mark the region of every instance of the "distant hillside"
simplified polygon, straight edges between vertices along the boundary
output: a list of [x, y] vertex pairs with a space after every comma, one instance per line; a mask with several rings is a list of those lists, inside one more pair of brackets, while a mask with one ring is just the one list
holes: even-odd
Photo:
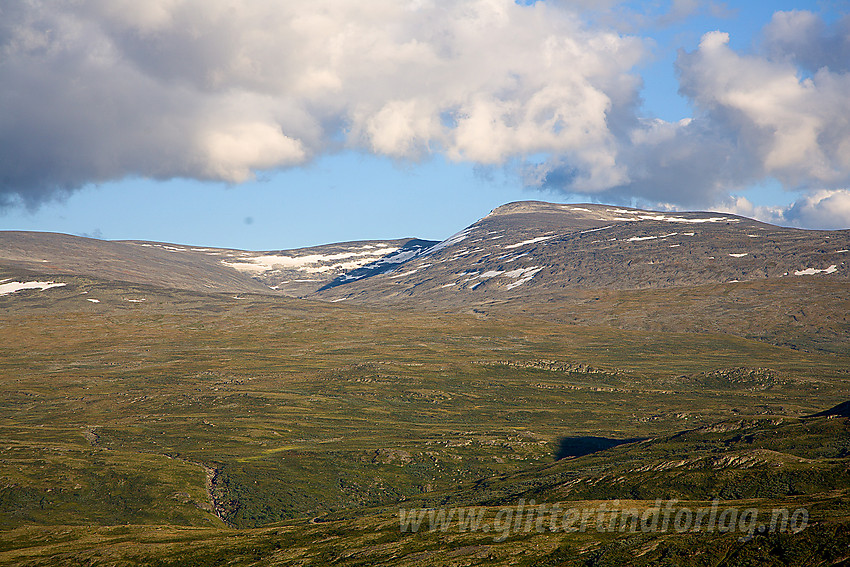
[[635, 290], [756, 281], [771, 278], [800, 278], [827, 277], [837, 280], [850, 279], [850, 231], [811, 231], [778, 227], [735, 215], [703, 212], [669, 213], [590, 204], [568, 205], [533, 202], [520, 202], [501, 206], [474, 224], [389, 271], [321, 290], [315, 297], [375, 304], [449, 306], [521, 298], [526, 302], [575, 289], [602, 289]]
[[436, 243], [411, 239], [341, 243], [300, 249], [257, 252], [144, 241], [108, 241], [54, 233], [0, 231], [0, 267], [9, 274], [21, 270], [31, 273], [55, 276], [86, 276], [105, 280], [203, 292], [254, 293], [279, 293], [291, 296], [307, 295], [365, 264], [390, 256], [408, 246], [419, 247]]
[[162, 287], [207, 292], [269, 292], [267, 287], [247, 276], [222, 264], [216, 259], [189, 247], [106, 241], [54, 233], [0, 231], [0, 267], [4, 272], [13, 273], [20, 270], [54, 276], [87, 276], [112, 281], [147, 284]]
[[250, 251], [139, 241], [107, 241], [50, 233], [0, 231], [0, 285], [27, 287], [43, 282], [67, 283], [76, 276], [177, 290], [218, 293], [257, 293], [389, 308], [468, 311], [483, 316], [499, 312], [523, 313], [562, 323], [611, 325], [623, 329], [726, 333], [806, 350], [846, 352], [850, 349], [850, 264], [850, 230], [818, 231], [782, 228], [735, 215], [707, 212], [657, 212], [595, 204], [566, 205], [531, 201], [507, 204], [441, 242], [413, 239], [357, 241], [288, 250]]
[[294, 297], [307, 296], [341, 278], [375, 262], [383, 262], [390, 267], [409, 258], [409, 254], [437, 243], [408, 238], [393, 240], [375, 240], [338, 243], [295, 249], [270, 251], [250, 251], [215, 248], [202, 248], [152, 242], [126, 241], [131, 245], [165, 250], [169, 252], [201, 258], [205, 261], [238, 273], [262, 285], [261, 290], [268, 293], [279, 293]]
[[519, 298], [530, 301], [574, 289], [637, 290], [756, 281], [775, 278], [827, 277], [835, 281], [850, 279], [850, 231], [813, 231], [778, 227], [735, 215], [704, 212], [670, 213], [591, 204], [569, 205], [530, 201], [507, 204], [442, 242], [413, 239], [358, 241], [278, 251], [248, 251], [140, 241], [107, 241], [50, 233], [0, 231], [0, 266], [56, 275], [85, 275], [103, 279], [198, 291], [281, 293], [289, 296], [373, 304], [446, 307]]

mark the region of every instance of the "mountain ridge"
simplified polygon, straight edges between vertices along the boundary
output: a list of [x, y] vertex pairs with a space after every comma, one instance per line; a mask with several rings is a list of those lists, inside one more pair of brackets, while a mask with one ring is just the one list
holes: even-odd
[[650, 289], [740, 282], [810, 276], [850, 279], [850, 230], [808, 230], [780, 227], [736, 215], [712, 212], [667, 212], [587, 203], [569, 204], [519, 200], [496, 208], [474, 223], [440, 242], [411, 238], [344, 242], [287, 250], [255, 251], [132, 240], [106, 241], [60, 234], [13, 231], [0, 231], [0, 267], [54, 276], [77, 275], [197, 291], [280, 294], [292, 297], [390, 306], [428, 305], [451, 308], [468, 304], [517, 299], [544, 299], [554, 294], [583, 289]]
[[497, 208], [486, 216], [390, 272], [316, 293], [318, 299], [399, 305], [412, 301], [451, 305], [549, 294], [570, 289], [644, 289], [740, 282], [787, 277], [829, 275], [838, 278], [850, 277], [846, 262], [850, 245], [850, 231], [808, 231], [779, 227], [735, 215], [709, 212], [662, 212], [594, 204], [555, 204], [535, 201], [510, 203]]

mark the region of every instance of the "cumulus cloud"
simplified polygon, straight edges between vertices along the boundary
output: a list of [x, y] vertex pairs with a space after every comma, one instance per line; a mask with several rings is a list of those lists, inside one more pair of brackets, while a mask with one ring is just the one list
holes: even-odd
[[[634, 69], [647, 58], [652, 40], [624, 34], [597, 14], [615, 15], [631, 7], [618, 1], [557, 0], [519, 3], [509, 0], [377, 0], [359, 3], [331, 0], [309, 2], [214, 0], [79, 0], [75, 2], [32, 0], [0, 5], [0, 205], [17, 202], [32, 205], [89, 183], [139, 176], [161, 179], [182, 177], [238, 183], [252, 178], [257, 172], [301, 165], [324, 153], [353, 149], [404, 160], [416, 160], [435, 154], [484, 166], [516, 165], [528, 185], [588, 195], [599, 200], [630, 200], [703, 207], [730, 202], [730, 195], [767, 177], [818, 200], [782, 213], [795, 222], [838, 222], [811, 212], [837, 203], [850, 184], [850, 16], [829, 25], [810, 11], [778, 12], [764, 28], [761, 46], [749, 54], [734, 51], [725, 32], [708, 32], [693, 52], [681, 52], [676, 63], [681, 93], [693, 102], [694, 117], [675, 123], [639, 116], [641, 80]], [[723, 5], [675, 0], [663, 14], [646, 13], [650, 26], [674, 23], [706, 9], [723, 11]]]
[[811, 73], [827, 68], [833, 72], [850, 72], [850, 15], [846, 15], [832, 24], [828, 24], [821, 18], [812, 12], [801, 10], [776, 12], [763, 32], [765, 49], [772, 59], [779, 60], [784, 59], [794, 63]]
[[850, 75], [832, 72], [826, 67], [819, 69], [813, 77], [801, 78], [793, 65], [760, 57], [739, 55], [728, 46], [729, 35], [719, 32], [705, 34], [696, 52], [679, 56], [682, 92], [691, 98], [707, 119], [735, 135], [739, 146], [753, 163], [755, 176], [773, 176], [790, 188], [806, 188], [812, 186], [840, 186], [850, 183], [850, 83]]
[[821, 228], [844, 229], [850, 228], [850, 190], [822, 190], [806, 196], [796, 202], [783, 213], [784, 220], [794, 225], [807, 228]]
[[[846, 57], [837, 63], [835, 57], [842, 33], [844, 50], [849, 43], [848, 17], [829, 27], [818, 17], [808, 12], [777, 13], [765, 30], [765, 46], [752, 54], [741, 54], [729, 47], [729, 35], [719, 31], [706, 33], [694, 52], [680, 52], [676, 63], [681, 93], [693, 101], [694, 117], [676, 123], [644, 119], [626, 136], [618, 136], [617, 161], [626, 172], [627, 182], [600, 191], [600, 198], [639, 198], [644, 202], [674, 203], [678, 206], [727, 207], [733, 194], [759, 181], [778, 180], [785, 189], [809, 194], [788, 209], [763, 209], [751, 211], [779, 222], [810, 227], [820, 220], [824, 226], [848, 226], [850, 215], [845, 208], [836, 207], [832, 216], [827, 215], [828, 208], [840, 201], [850, 183], [850, 73], [846, 72]], [[557, 176], [557, 165], [551, 169]]]
[[576, 182], [594, 190], [617, 180], [608, 169], [615, 164], [616, 140], [608, 126], [608, 118], [636, 100], [640, 81], [630, 72], [644, 52], [642, 40], [584, 26], [571, 9], [544, 4], [519, 5], [509, 0], [415, 1], [378, 0], [359, 4], [332, 0], [245, 2], [229, 0], [84, 0], [72, 3], [35, 0], [25, 3], [6, 3], [0, 12], [0, 193], [32, 203], [83, 184], [137, 175], [163, 179], [180, 176], [234, 182], [250, 179], [257, 171], [303, 164], [320, 153], [352, 148], [410, 160], [439, 151], [454, 159], [495, 165], [519, 155], [549, 151], [568, 158], [581, 172]]
[[744, 197], [740, 196], [733, 197], [718, 205], [717, 210], [742, 215], [775, 224], [814, 229], [850, 229], [850, 190], [821, 190], [803, 196], [788, 206], [757, 206]]

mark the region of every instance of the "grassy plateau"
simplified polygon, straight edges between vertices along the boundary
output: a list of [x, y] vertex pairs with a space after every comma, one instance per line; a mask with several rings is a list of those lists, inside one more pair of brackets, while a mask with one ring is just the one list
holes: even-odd
[[[846, 346], [846, 291], [827, 286], [818, 293], [825, 300], [812, 308], [833, 313], [826, 340], [798, 325], [783, 336], [781, 304], [757, 334], [734, 309], [728, 325], [709, 324], [720, 292], [707, 290], [703, 308], [693, 293], [670, 291], [611, 292], [566, 303], [447, 312], [378, 309], [261, 295], [205, 294], [63, 276], [64, 287], [0, 295], [0, 565], [847, 565], [850, 560], [850, 427], [847, 414], [807, 417], [850, 400], [850, 353]], [[489, 518], [520, 502], [599, 510], [603, 503], [645, 512], [659, 499], [674, 499], [695, 509], [720, 501], [720, 507], [807, 509], [807, 529], [748, 534], [690, 530], [651, 533], [597, 530], [595, 513], [586, 530], [515, 530], [500, 538], [485, 530], [400, 529], [400, 510], [474, 508]], [[798, 293], [770, 282], [771, 297]]]

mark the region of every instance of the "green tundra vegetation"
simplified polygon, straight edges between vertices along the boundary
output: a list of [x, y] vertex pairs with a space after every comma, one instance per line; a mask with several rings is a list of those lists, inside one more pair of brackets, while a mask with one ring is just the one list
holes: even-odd
[[[65, 287], [0, 295], [0, 565], [627, 565], [850, 565], [850, 420], [844, 403], [850, 398], [850, 353], [846, 344], [848, 326], [832, 283], [812, 291], [813, 309], [835, 314], [820, 342], [817, 327], [792, 326], [784, 335], [776, 311], [748, 324], [730, 301], [720, 314], [717, 286], [700, 309], [694, 295], [669, 290], [597, 293], [591, 309], [579, 294], [565, 302], [451, 311], [370, 308], [257, 294], [208, 294], [63, 276]], [[478, 510], [491, 517], [521, 501], [597, 510], [614, 502], [643, 513], [659, 499], [675, 499], [695, 509], [719, 501], [722, 507], [807, 509], [807, 529], [762, 533], [597, 531], [516, 531], [499, 538], [482, 530], [400, 529], [400, 514], [428, 508]], [[771, 280], [762, 284], [772, 297], [795, 296], [796, 291]], [[636, 321], [638, 306], [656, 320]]]

